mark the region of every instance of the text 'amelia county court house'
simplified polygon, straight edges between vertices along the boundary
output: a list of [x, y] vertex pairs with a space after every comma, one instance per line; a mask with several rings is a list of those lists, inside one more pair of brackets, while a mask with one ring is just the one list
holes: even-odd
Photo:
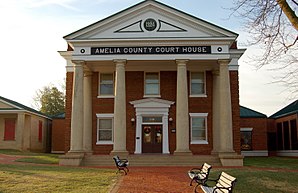
[[238, 34], [185, 13], [154, 0], [146, 0], [113, 15], [65, 36], [68, 47], [67, 51], [60, 51], [61, 56], [65, 58], [67, 75], [66, 80], [66, 106], [65, 119], [66, 123], [65, 148], [65, 156], [61, 158], [61, 163], [67, 165], [80, 165], [86, 156], [107, 155], [119, 155], [123, 156], [150, 155], [167, 156], [174, 159], [178, 156], [185, 156], [190, 159], [202, 156], [216, 157], [221, 165], [230, 165], [239, 166], [243, 165], [243, 156], [241, 156], [239, 91], [238, 72], [238, 60], [246, 49], [238, 49], [236, 41]]

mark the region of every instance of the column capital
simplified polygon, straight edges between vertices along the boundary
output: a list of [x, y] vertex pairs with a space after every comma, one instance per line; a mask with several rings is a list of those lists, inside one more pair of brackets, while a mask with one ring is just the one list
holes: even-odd
[[114, 59], [113, 61], [116, 65], [121, 64], [125, 65], [127, 62], [127, 60], [123, 59]]
[[228, 64], [232, 61], [230, 60], [226, 59], [228, 60], [218, 60], [218, 64], [223, 65], [230, 65]]
[[217, 68], [216, 70], [213, 70], [212, 73], [213, 76], [219, 76], [220, 72]]
[[189, 60], [187, 59], [176, 59], [176, 64], [179, 65], [186, 65], [187, 64]]
[[83, 66], [85, 63], [85, 61], [81, 60], [73, 60], [71, 61], [74, 65], [75, 66]]

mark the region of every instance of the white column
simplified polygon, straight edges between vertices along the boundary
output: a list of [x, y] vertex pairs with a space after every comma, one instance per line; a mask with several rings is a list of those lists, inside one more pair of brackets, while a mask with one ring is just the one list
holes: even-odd
[[84, 122], [83, 141], [83, 148], [85, 152], [92, 152], [92, 72], [90, 71], [86, 71], [84, 74]]
[[220, 117], [219, 121], [220, 129], [219, 152], [223, 153], [228, 152], [234, 152], [233, 147], [233, 137], [232, 116], [231, 101], [230, 80], [229, 70], [228, 68], [229, 60], [220, 60], [219, 63], [219, 113]]
[[176, 60], [177, 66], [177, 86], [176, 117], [176, 149], [174, 153], [177, 154], [189, 154], [191, 153], [189, 149], [189, 125], [188, 104], [188, 96], [187, 73], [186, 62], [187, 64], [188, 60]]
[[168, 115], [163, 115], [162, 119], [163, 125], [162, 146], [162, 152], [163, 154], [167, 154], [171, 153], [169, 151], [169, 145], [168, 130]]
[[112, 154], [128, 154], [127, 150], [126, 149], [126, 99], [125, 78], [125, 68], [126, 60], [113, 60], [116, 65], [116, 73], [115, 88], [114, 109], [114, 144]]
[[142, 116], [139, 114], [137, 114], [136, 119], [136, 143], [135, 152], [133, 153], [137, 154], [141, 154], [142, 152]]
[[213, 110], [212, 108], [213, 114], [213, 118], [212, 122], [213, 128], [213, 148], [212, 152], [213, 154], [217, 154], [219, 152], [220, 146], [220, 121], [219, 121], [221, 116], [220, 113], [220, 106], [219, 99], [220, 101], [219, 86], [219, 70], [215, 70], [212, 72], [213, 76]]
[[70, 149], [69, 153], [82, 152], [83, 152], [83, 101], [83, 70], [83, 62], [76, 62], [74, 66], [73, 90], [72, 101], [72, 105], [71, 126], [71, 130]]

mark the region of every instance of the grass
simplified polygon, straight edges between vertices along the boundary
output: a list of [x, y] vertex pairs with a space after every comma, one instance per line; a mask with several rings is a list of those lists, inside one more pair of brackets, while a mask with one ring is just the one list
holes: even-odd
[[25, 156], [16, 160], [18, 162], [34, 163], [39, 164], [58, 164], [59, 162], [58, 154], [40, 153], [24, 152], [16, 150], [0, 150], [0, 154], [13, 155]]
[[109, 191], [114, 182], [115, 183], [117, 179], [117, 175], [115, 174], [115, 170], [107, 169], [85, 168], [80, 168], [52, 166], [12, 165], [4, 164], [0, 164], [0, 192], [7, 193], [21, 192], [24, 193], [55, 192], [60, 193], [67, 192], [80, 193], [78, 192], [99, 193], [105, 193]]
[[298, 188], [298, 182], [297, 184], [298, 174], [298, 158], [274, 157], [248, 157], [244, 159], [244, 166], [248, 166], [241, 168], [214, 168], [211, 172], [209, 178], [216, 179], [220, 173], [220, 172], [224, 171], [231, 175], [236, 177], [237, 181], [233, 192], [238, 193], [292, 193], [297, 192]]
[[[118, 179], [114, 169], [105, 169], [70, 167], [60, 167], [56, 165], [18, 165], [0, 164], [0, 193], [20, 192], [24, 193], [45, 192], [72, 192], [105, 193], [109, 191], [112, 186]], [[244, 168], [213, 168], [210, 175], [210, 178], [216, 179], [221, 172], [224, 171], [237, 178], [237, 182], [233, 192], [238, 193], [270, 193], [293, 193], [298, 191], [298, 158], [272, 157], [249, 157], [244, 159]], [[21, 155], [26, 157], [17, 160], [20, 161], [34, 163], [58, 163], [58, 155], [49, 154], [33, 153], [5, 150], [0, 150], [0, 154], [15, 155]]]
[[[286, 193], [292, 193], [297, 192], [298, 186], [297, 182], [298, 176], [298, 172], [276, 171], [264, 170], [266, 171], [260, 170], [247, 168], [235, 169], [230, 169], [214, 168], [210, 174], [209, 178], [216, 179], [220, 173], [220, 172], [224, 171], [231, 175], [236, 177], [237, 181], [235, 186], [234, 193]], [[213, 184], [208, 184], [211, 185]]]

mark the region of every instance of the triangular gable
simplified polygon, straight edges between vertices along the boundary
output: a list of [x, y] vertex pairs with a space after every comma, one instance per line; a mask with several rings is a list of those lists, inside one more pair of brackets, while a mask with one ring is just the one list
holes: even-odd
[[140, 39], [145, 38], [158, 38], [162, 37], [177, 38], [197, 38], [220, 37], [232, 37], [236, 39], [238, 35], [235, 33], [195, 17], [156, 1], [152, 0], [147, 0], [113, 15], [107, 18], [86, 27], [64, 37], [67, 41], [76, 40], [86, 40], [109, 39], [113, 39], [136, 38]]
[[8, 111], [16, 111], [14, 110], [21, 111], [26, 111], [44, 117], [48, 119], [51, 119], [48, 116], [36, 110], [26, 106], [22, 104], [12, 100], [5, 98], [1, 96], [0, 97], [0, 112], [1, 110]]
[[15, 110], [17, 109], [18, 110], [22, 109], [16, 105], [8, 100], [9, 99], [6, 99], [2, 97], [0, 97], [0, 109]]
[[166, 100], [154, 98], [145, 98], [147, 99], [143, 99], [130, 102], [130, 104], [134, 105], [135, 108], [169, 108], [173, 103], [174, 105], [174, 102]]

